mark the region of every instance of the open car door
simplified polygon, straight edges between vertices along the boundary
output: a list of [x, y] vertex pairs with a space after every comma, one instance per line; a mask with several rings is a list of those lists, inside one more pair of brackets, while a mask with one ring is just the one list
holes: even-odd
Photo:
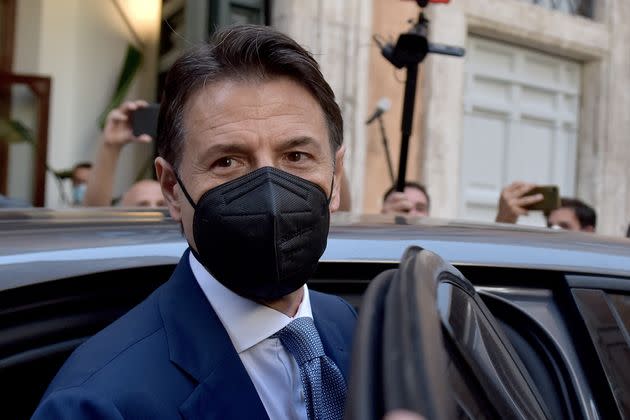
[[534, 384], [515, 351], [472, 285], [459, 271], [435, 254], [417, 247], [411, 247], [405, 253], [398, 269], [384, 271], [372, 281], [363, 299], [354, 346], [346, 416], [350, 420], [369, 419], [381, 419], [385, 413], [395, 409], [407, 409], [432, 420], [449, 419], [547, 419], [551, 418]]

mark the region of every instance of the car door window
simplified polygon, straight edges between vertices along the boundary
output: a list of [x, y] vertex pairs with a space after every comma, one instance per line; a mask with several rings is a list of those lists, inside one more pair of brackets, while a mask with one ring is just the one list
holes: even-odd
[[594, 344], [601, 363], [605, 371], [608, 382], [614, 396], [615, 402], [623, 418], [630, 418], [630, 332], [628, 327], [630, 323], [630, 296], [626, 295], [605, 292], [601, 290], [591, 289], [573, 289], [572, 292], [579, 310], [587, 327], [590, 336]]
[[533, 419], [549, 418], [531, 379], [522, 365], [516, 353], [507, 340], [502, 334], [493, 317], [478, 296], [451, 282], [443, 282], [438, 285], [437, 297], [440, 316], [443, 324], [476, 375], [484, 390], [501, 416]]

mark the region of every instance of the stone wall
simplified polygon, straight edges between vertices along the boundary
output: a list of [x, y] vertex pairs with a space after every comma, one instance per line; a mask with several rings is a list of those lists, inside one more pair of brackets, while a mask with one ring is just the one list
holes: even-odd
[[[597, 2], [595, 20], [565, 14], [515, 0], [454, 0], [446, 7], [431, 7], [431, 41], [464, 45], [468, 34], [479, 35], [528, 47], [577, 60], [583, 64], [582, 97], [578, 146], [577, 179], [576, 191], [578, 196], [596, 207], [599, 216], [598, 231], [603, 234], [621, 235], [630, 220], [630, 144], [627, 138], [630, 131], [630, 95], [626, 94], [630, 81], [630, 57], [627, 52], [630, 44], [630, 28], [623, 24], [630, 19], [630, 3], [625, 0], [610, 0]], [[433, 215], [452, 217], [457, 214], [459, 187], [459, 158], [461, 151], [461, 128], [463, 96], [463, 65], [446, 57], [430, 57], [426, 64], [423, 169], [434, 204]]]

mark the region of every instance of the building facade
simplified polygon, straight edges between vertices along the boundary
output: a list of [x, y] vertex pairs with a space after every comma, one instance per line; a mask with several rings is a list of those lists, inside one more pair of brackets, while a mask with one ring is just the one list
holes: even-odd
[[[429, 55], [420, 68], [406, 178], [426, 184], [432, 200], [432, 216], [492, 221], [501, 188], [515, 180], [558, 185], [562, 195], [580, 197], [598, 210], [598, 232], [620, 236], [630, 219], [630, 120], [630, 56], [627, 52], [630, 41], [630, 3], [626, 0], [451, 0], [449, 5], [435, 4], [425, 9], [430, 21], [429, 40], [467, 48], [465, 58]], [[109, 101], [127, 44], [140, 45], [145, 61], [127, 96], [156, 100], [163, 75], [182, 49], [207, 38], [214, 27], [237, 22], [267, 23], [289, 34], [313, 52], [337, 96], [345, 120], [346, 172], [350, 185], [353, 213], [380, 212], [383, 194], [392, 184], [387, 168], [385, 148], [378, 124], [364, 124], [381, 97], [390, 99], [392, 107], [382, 116], [393, 166], [397, 169], [405, 72], [396, 69], [383, 58], [373, 36], [394, 43], [399, 34], [410, 29], [409, 19], [416, 19], [420, 8], [412, 1], [376, 0], [122, 0], [102, 1], [56, 0], [0, 0], [16, 9], [12, 72], [51, 76], [52, 89], [48, 138], [48, 165], [54, 168], [65, 168], [92, 157], [98, 135], [97, 118]], [[126, 154], [119, 166], [116, 189], [119, 194], [136, 176], [137, 168], [154, 150], [139, 145]], [[9, 160], [9, 194], [23, 191], [19, 150]], [[56, 182], [50, 175], [46, 181], [46, 206], [60, 206]], [[542, 217], [532, 216], [525, 223], [542, 224]], [[19, 104], [19, 93], [14, 93], [13, 105]]]
[[[494, 217], [497, 200], [502, 187], [515, 180], [558, 185], [562, 195], [576, 196], [593, 205], [598, 213], [598, 232], [617, 236], [623, 233], [630, 219], [630, 146], [627, 133], [630, 128], [630, 95], [624, 87], [630, 83], [630, 29], [624, 24], [630, 16], [630, 3], [624, 0], [562, 1], [526, 0], [452, 0], [449, 5], [432, 5], [427, 10], [431, 23], [429, 37], [433, 42], [464, 46], [468, 51], [464, 59], [429, 55], [423, 64], [424, 68], [419, 82], [422, 90], [421, 109], [416, 116], [419, 151], [414, 152], [416, 173], [411, 176], [427, 184], [432, 200], [432, 216], [492, 221]], [[364, 207], [374, 210], [380, 191], [365, 195]], [[398, 5], [401, 14], [412, 18], [408, 3]], [[370, 131], [369, 147], [379, 143], [377, 131]], [[375, 73], [370, 75], [370, 87], [387, 75]], [[378, 27], [385, 14], [374, 14], [374, 28]], [[400, 120], [394, 109], [388, 118]], [[541, 217], [533, 217], [528, 222], [541, 223]], [[372, 185], [372, 180], [366, 179], [365, 185]]]

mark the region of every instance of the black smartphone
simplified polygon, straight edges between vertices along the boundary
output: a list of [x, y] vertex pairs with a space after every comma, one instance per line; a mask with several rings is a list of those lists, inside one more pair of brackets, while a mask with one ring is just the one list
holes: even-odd
[[554, 185], [549, 185], [545, 186], [538, 186], [534, 188], [525, 195], [527, 196], [539, 194], [542, 194], [543, 200], [537, 203], [525, 207], [529, 210], [538, 210], [546, 212], [550, 212], [560, 207], [560, 199], [559, 190], [558, 186]]
[[138, 136], [142, 134], [147, 134], [155, 140], [157, 136], [157, 128], [160, 105], [157, 103], [152, 103], [147, 106], [138, 109], [132, 113], [132, 127], [134, 136]]

